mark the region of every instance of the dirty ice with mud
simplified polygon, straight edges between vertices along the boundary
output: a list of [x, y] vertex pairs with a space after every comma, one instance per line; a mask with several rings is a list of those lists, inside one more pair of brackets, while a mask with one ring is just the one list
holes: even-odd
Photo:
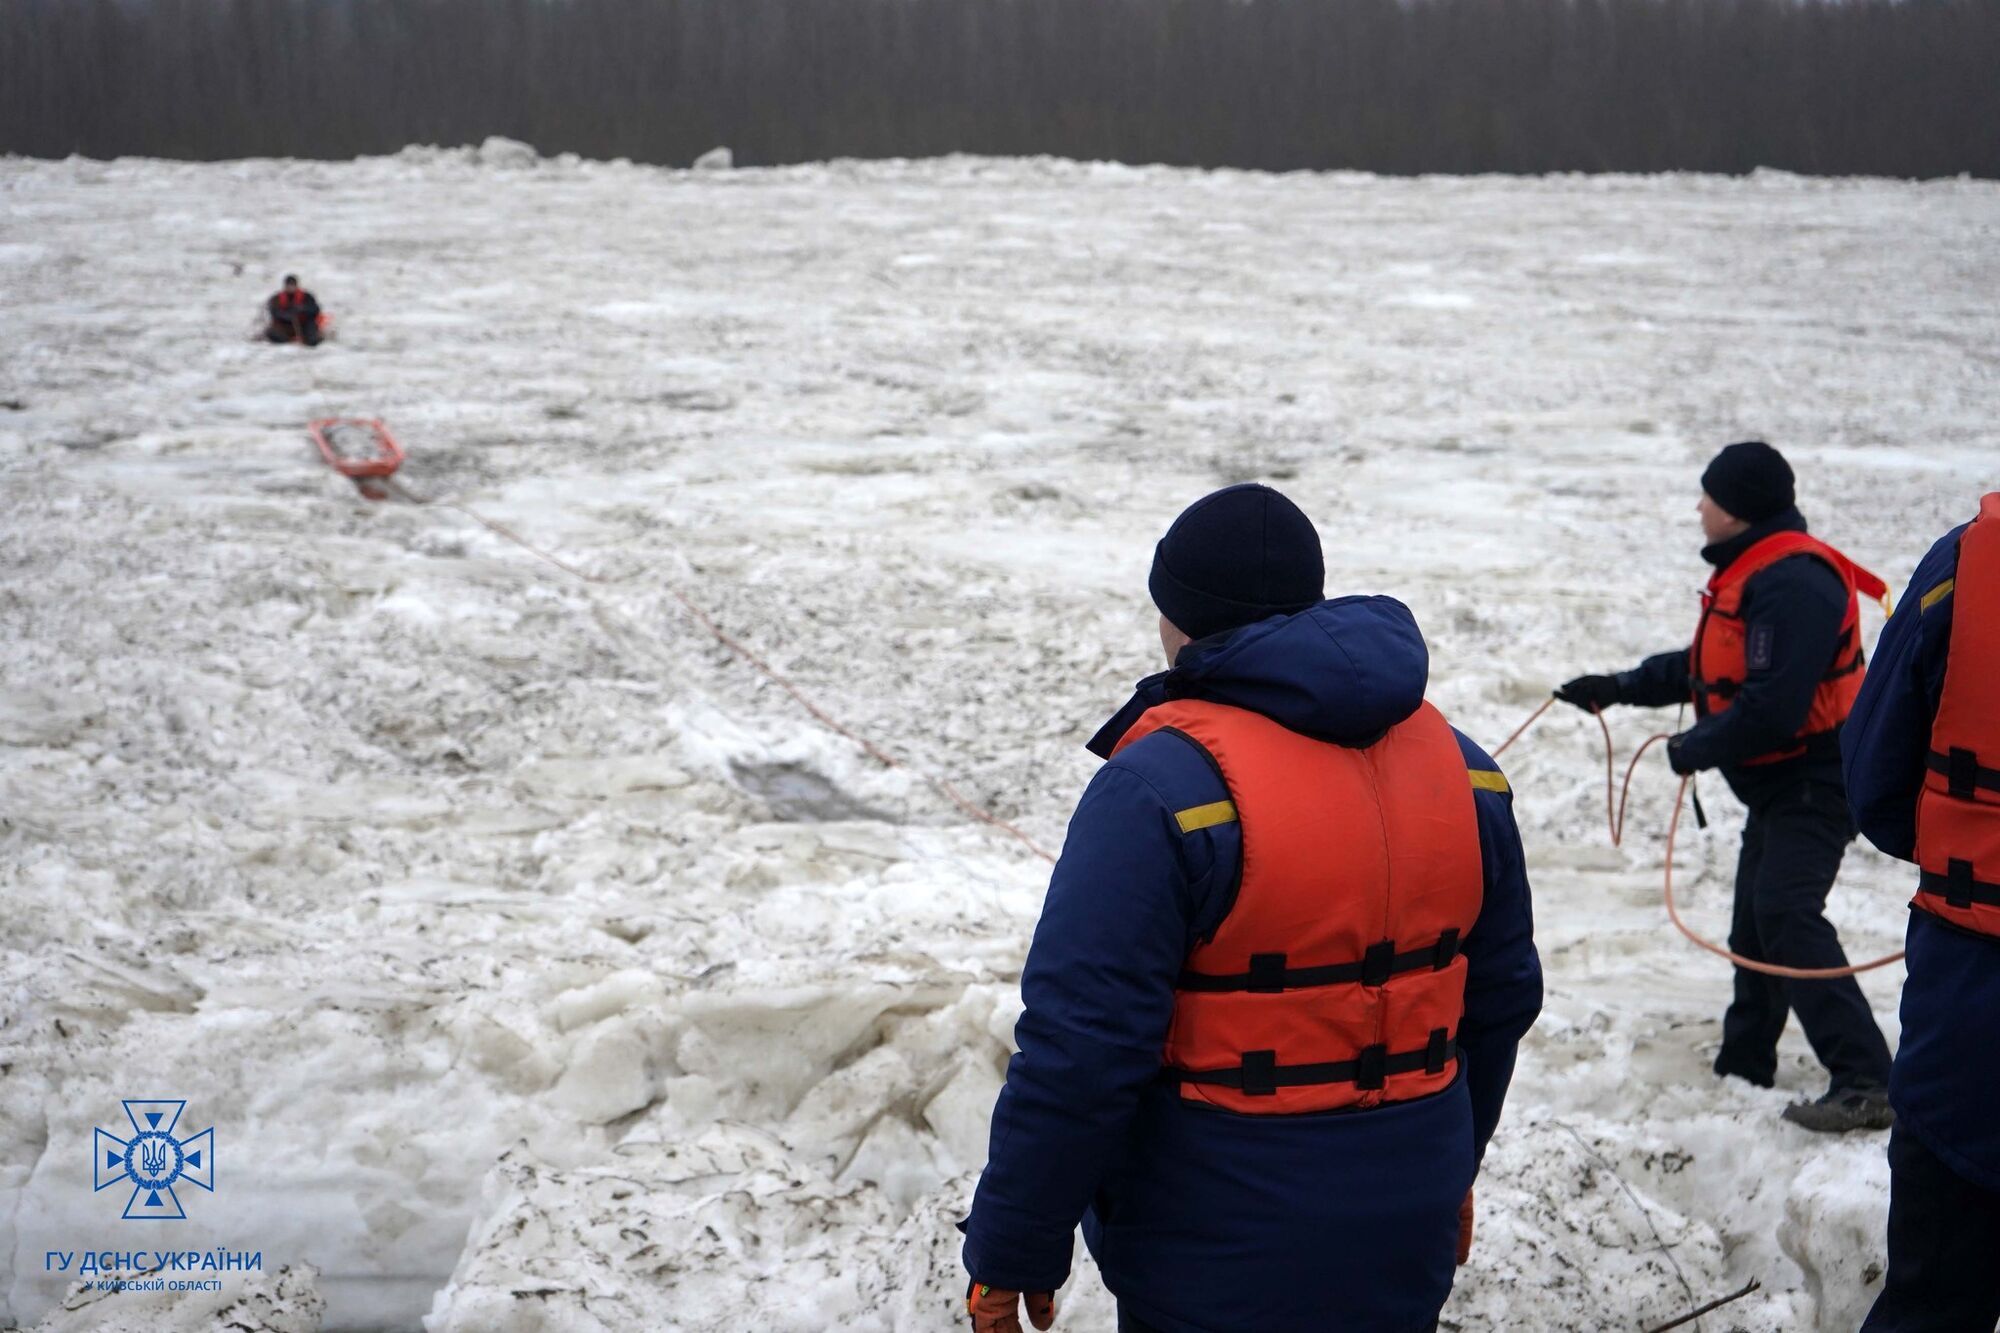
[[[1718, 444], [1763, 436], [1792, 456], [1815, 528], [1901, 587], [1918, 556], [1993, 483], [2000, 450], [2000, 185], [1707, 177], [1379, 179], [962, 160], [695, 173], [550, 158], [500, 144], [340, 163], [0, 162], [0, 1323], [49, 1329], [933, 1331], [957, 1326], [957, 1242], [1019, 1007], [1017, 981], [1048, 867], [927, 784], [937, 774], [1052, 849], [1094, 764], [1080, 745], [1159, 653], [1143, 583], [1152, 543], [1185, 502], [1252, 477], [1285, 488], [1320, 524], [1332, 591], [1396, 594], [1428, 632], [1434, 702], [1490, 748], [1562, 679], [1686, 642], [1700, 579], [1695, 478]], [[1703, 1330], [1851, 1330], [1880, 1284], [1884, 1137], [1814, 1138], [1776, 1117], [1824, 1084], [1795, 1026], [1773, 1092], [1710, 1076], [1729, 972], [1669, 930], [1658, 894], [1672, 776], [1648, 760], [1622, 851], [1607, 846], [1597, 731], [1564, 709], [1509, 751], [1549, 988], [1479, 1187], [1479, 1239], [1443, 1322], [1446, 1329], [1637, 1330], [1760, 1280]], [[91, 1180], [92, 1134], [133, 1098], [186, 1099], [184, 1130], [214, 1127], [215, 1192], [183, 1189], [186, 1221], [129, 1223]], [[408, 449], [411, 493], [461, 502], [593, 577], [578, 580], [450, 508], [362, 500], [310, 448], [308, 420], [379, 415]], [[167, 1246], [262, 1252], [263, 1271], [194, 1296], [75, 1292], [47, 1254]], [[1910, 874], [1857, 846], [1829, 908], [1857, 959], [1898, 947]], [[1738, 807], [1715, 781], [1701, 787], [1713, 822], [1680, 849], [1691, 917], [1723, 933]], [[252, 343], [246, 325], [289, 270], [338, 317], [338, 340], [315, 351]], [[677, 593], [908, 767], [885, 769], [716, 642]], [[1082, 1248], [1059, 1328], [1109, 1333], [1112, 1306]], [[1893, 1038], [1901, 968], [1862, 982]], [[1673, 715], [1623, 712], [1613, 727], [1626, 749]]]

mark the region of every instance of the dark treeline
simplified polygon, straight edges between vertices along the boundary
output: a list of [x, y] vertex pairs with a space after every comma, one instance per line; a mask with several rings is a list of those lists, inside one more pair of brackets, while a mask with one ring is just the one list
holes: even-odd
[[740, 164], [972, 151], [1259, 168], [1359, 168], [1386, 172], [1748, 170], [1762, 165], [1809, 173], [2000, 176], [2000, 0], [0, 0], [0, 150], [46, 156], [343, 157], [507, 135], [553, 151], [681, 164], [717, 143], [732, 146]]

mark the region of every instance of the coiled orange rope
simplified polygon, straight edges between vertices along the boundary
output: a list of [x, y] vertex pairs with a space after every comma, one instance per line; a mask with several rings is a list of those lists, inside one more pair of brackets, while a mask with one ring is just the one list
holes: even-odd
[[[1746, 958], [1698, 934], [1680, 917], [1673, 889], [1674, 852], [1681, 813], [1693, 778], [1684, 775], [1678, 788], [1666, 839], [1663, 897], [1668, 915], [1675, 928], [1691, 942], [1747, 971], [1794, 980], [1822, 980], [1848, 977], [1890, 965], [1905, 957], [1902, 949], [1872, 961], [1839, 968], [1810, 969], [1792, 967]], [[1598, 722], [1604, 739], [1606, 811], [1612, 846], [1621, 846], [1632, 778], [1646, 751], [1655, 743], [1669, 739], [1664, 733], [1647, 737], [1628, 763], [1619, 795], [1614, 803], [1614, 744], [1602, 710], [1590, 710]], [[1506, 751], [1557, 702], [1553, 697], [1543, 703], [1492, 752], [1495, 758]]]

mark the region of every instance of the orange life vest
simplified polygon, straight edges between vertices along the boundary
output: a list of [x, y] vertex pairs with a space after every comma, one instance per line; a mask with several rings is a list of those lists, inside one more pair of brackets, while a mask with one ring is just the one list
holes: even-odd
[[1925, 779], [1916, 814], [1916, 857], [1921, 876], [1914, 906], [1974, 932], [2000, 938], [2000, 491], [1984, 496], [1978, 517], [1961, 534], [1955, 578], [1926, 596], [1952, 596], [1954, 604], [1942, 694], [1932, 729]]
[[[1473, 786], [1457, 740], [1442, 715], [1428, 704], [1366, 748], [1308, 739], [1255, 712], [1184, 699], [1150, 708], [1119, 742], [1118, 749], [1156, 731], [1173, 730], [1197, 745], [1220, 772], [1241, 827], [1242, 861], [1235, 899], [1217, 930], [1190, 952], [1179, 980], [1162, 1062], [1185, 1098], [1242, 1113], [1283, 1114], [1369, 1107], [1435, 1094], [1454, 1078], [1467, 965], [1457, 946], [1478, 916], [1484, 892]], [[1183, 829], [1221, 821], [1231, 813], [1208, 807], [1180, 814]]]
[[1838, 728], [1849, 715], [1863, 680], [1865, 659], [1860, 642], [1858, 591], [1880, 600], [1888, 591], [1882, 580], [1829, 545], [1803, 532], [1777, 532], [1755, 543], [1727, 567], [1714, 573], [1702, 598], [1702, 610], [1690, 652], [1690, 670], [1696, 714], [1704, 717], [1727, 710], [1748, 676], [1750, 651], [1741, 605], [1746, 585], [1754, 575], [1780, 560], [1805, 553], [1819, 559], [1840, 575], [1847, 600], [1834, 657], [1814, 692], [1807, 717], [1789, 745], [1748, 760], [1746, 764], [1767, 764], [1802, 755], [1816, 746], [1832, 746]]

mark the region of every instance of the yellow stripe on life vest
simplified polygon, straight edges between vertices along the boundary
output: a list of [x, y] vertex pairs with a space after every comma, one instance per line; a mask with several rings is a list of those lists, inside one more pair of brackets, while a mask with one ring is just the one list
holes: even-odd
[[1476, 790], [1481, 790], [1505, 793], [1510, 792], [1511, 788], [1504, 774], [1496, 770], [1469, 770], [1468, 774], [1471, 784]]
[[1237, 821], [1238, 816], [1233, 800], [1224, 800], [1178, 811], [1175, 817], [1182, 833], [1187, 834], [1206, 828]]
[[1927, 612], [1938, 602], [1942, 600], [1953, 592], [1955, 584], [1955, 577], [1946, 580], [1936, 586], [1923, 595], [1920, 604], [1920, 612]]

